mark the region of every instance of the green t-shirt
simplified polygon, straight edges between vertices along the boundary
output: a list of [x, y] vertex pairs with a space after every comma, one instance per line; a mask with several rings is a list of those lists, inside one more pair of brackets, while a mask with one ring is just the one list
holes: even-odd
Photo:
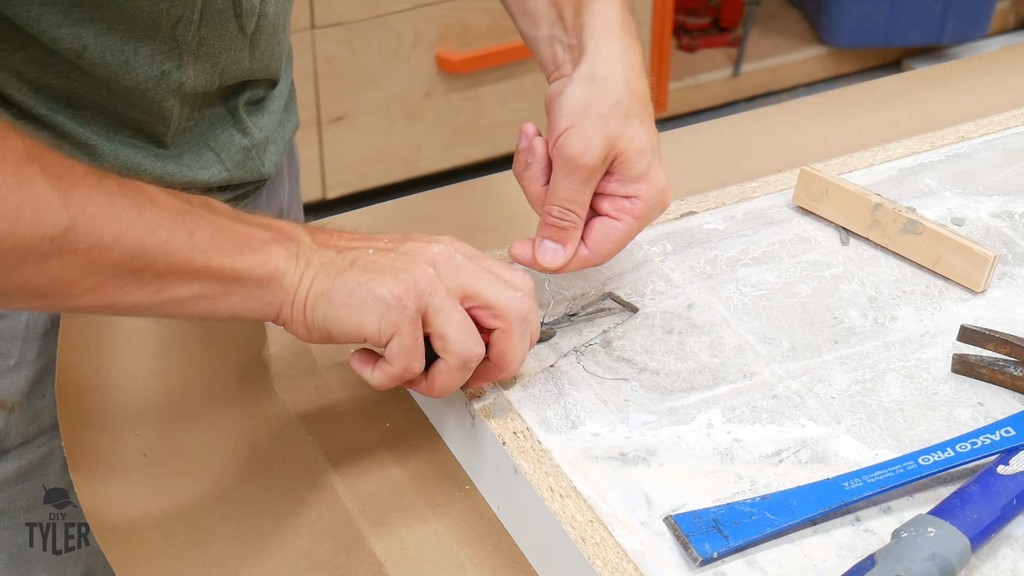
[[292, 141], [298, 124], [294, 93], [289, 32], [291, 0], [1, 0], [0, 5], [0, 113], [78, 159], [119, 174], [173, 188], [200, 191], [225, 200], [238, 199], [261, 188], [276, 171]]

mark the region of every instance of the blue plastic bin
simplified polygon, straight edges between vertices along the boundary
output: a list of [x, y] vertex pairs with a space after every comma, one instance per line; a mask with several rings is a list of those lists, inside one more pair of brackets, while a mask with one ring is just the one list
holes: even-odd
[[990, 26], [997, 0], [792, 0], [811, 22], [823, 43], [848, 48], [919, 47], [938, 46], [962, 43], [984, 37]]

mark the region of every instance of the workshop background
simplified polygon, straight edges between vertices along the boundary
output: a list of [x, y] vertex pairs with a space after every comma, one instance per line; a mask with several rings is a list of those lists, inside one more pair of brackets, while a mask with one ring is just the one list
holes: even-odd
[[[479, 175], [508, 169], [518, 127], [528, 120], [543, 126], [544, 79], [498, 0], [383, 0], [371, 3], [348, 0], [295, 0], [292, 29], [301, 126], [298, 138], [302, 159], [303, 192], [309, 221]], [[645, 50], [657, 113], [664, 130], [787, 98], [917, 67], [914, 57], [957, 46], [964, 55], [1024, 40], [1016, 31], [1024, 21], [1024, 3], [1020, 0], [633, 0]]]
[[[365, 385], [347, 365], [352, 347], [304, 344], [274, 325], [65, 314], [61, 323], [56, 396], [65, 448], [82, 511], [119, 575], [260, 574], [457, 575], [836, 574], [887, 542], [894, 529], [966, 484], [968, 468], [912, 485], [704, 569], [690, 563], [662, 515], [684, 513], [859, 469], [987, 425], [983, 434], [1018, 443], [1024, 435], [1001, 432], [1024, 417], [1024, 395], [950, 372], [950, 352], [964, 350], [955, 328], [966, 323], [1019, 334], [1024, 228], [1019, 152], [1024, 136], [1024, 45], [992, 49], [1021, 41], [1024, 0], [762, 0], [758, 2], [635, 0], [674, 202], [661, 221], [611, 264], [582, 274], [535, 276], [539, 296], [558, 303], [555, 319], [598, 294], [614, 291], [637, 307], [568, 330], [536, 350], [515, 386], [490, 385], [481, 398], [456, 394], [436, 401], [399, 389], [381, 393]], [[446, 234], [492, 254], [535, 231], [536, 219], [508, 168], [517, 128], [524, 121], [543, 123], [544, 82], [497, 0], [296, 0], [293, 31], [307, 217], [321, 226], [357, 232]], [[875, 193], [891, 200], [884, 214], [901, 216], [878, 228], [875, 211], [838, 210], [853, 221], [837, 223], [795, 205], [789, 195], [809, 174], [845, 193], [834, 206], [860, 206]], [[966, 575], [1022, 574], [1020, 519], [977, 556]], [[941, 236], [949, 254], [968, 254], [947, 276], [938, 273], [947, 251], [902, 252]], [[905, 223], [909, 231], [891, 251], [874, 242]], [[656, 451], [622, 430], [649, 433]], [[677, 570], [644, 570], [665, 560]]]

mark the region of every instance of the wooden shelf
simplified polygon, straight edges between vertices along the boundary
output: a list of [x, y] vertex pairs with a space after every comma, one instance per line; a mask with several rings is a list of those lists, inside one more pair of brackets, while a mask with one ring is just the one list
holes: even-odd
[[[708, 108], [859, 71], [898, 61], [906, 56], [923, 51], [919, 49], [839, 49], [822, 44], [812, 26], [790, 0], [764, 0], [755, 15], [741, 75], [733, 77], [731, 72], [738, 49], [730, 48], [707, 50], [690, 55], [672, 47], [667, 104], [663, 116], [682, 114]], [[990, 33], [1000, 33], [1019, 26], [1018, 7], [1013, 0], [1000, 0]]]

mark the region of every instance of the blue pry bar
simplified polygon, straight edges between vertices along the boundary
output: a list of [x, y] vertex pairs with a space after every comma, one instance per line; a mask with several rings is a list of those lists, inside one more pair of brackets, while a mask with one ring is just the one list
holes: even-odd
[[903, 456], [823, 480], [748, 499], [671, 515], [663, 519], [687, 554], [699, 567], [799, 528], [817, 519], [869, 498], [976, 461], [1024, 446], [1024, 410], [983, 427]]

